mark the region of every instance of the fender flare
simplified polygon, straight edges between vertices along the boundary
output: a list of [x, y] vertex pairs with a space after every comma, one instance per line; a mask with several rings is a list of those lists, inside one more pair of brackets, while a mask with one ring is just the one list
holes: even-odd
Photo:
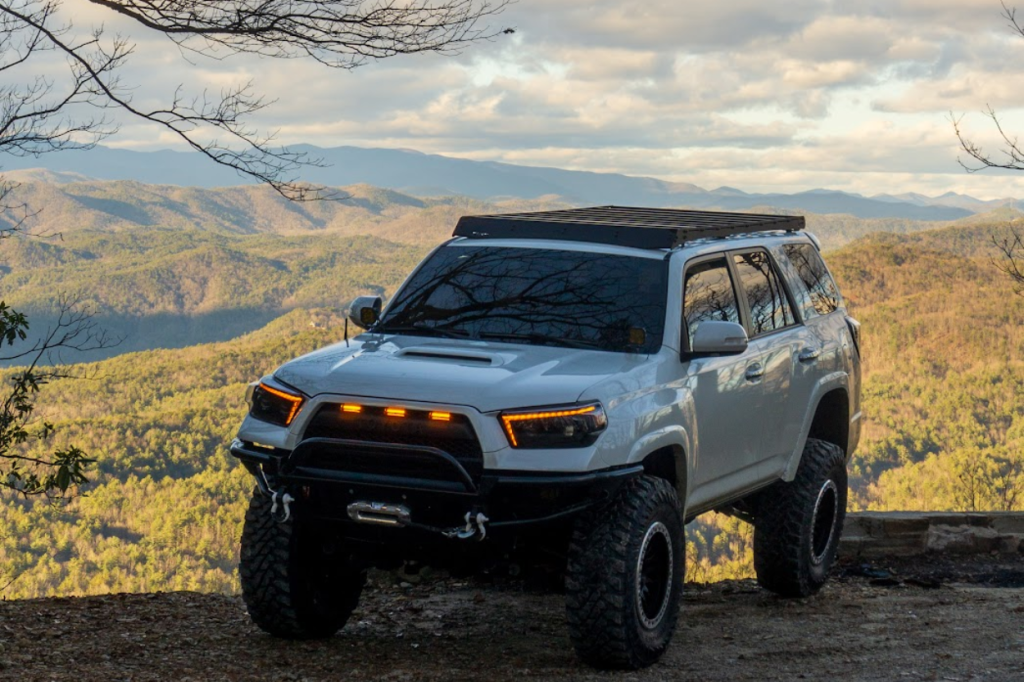
[[850, 387], [849, 374], [844, 371], [836, 371], [821, 378], [815, 386], [804, 416], [799, 438], [783, 472], [782, 479], [788, 482], [794, 479], [801, 460], [803, 451], [814, 419], [823, 397], [828, 393], [837, 389], [842, 389], [849, 395]]
[[677, 492], [684, 509], [689, 495], [689, 474], [690, 462], [689, 453], [692, 452], [690, 436], [685, 428], [679, 425], [668, 425], [647, 433], [639, 438], [632, 446], [628, 460], [628, 464], [640, 464], [647, 456], [656, 451], [668, 447], [681, 448], [681, 452], [675, 459], [676, 484]]

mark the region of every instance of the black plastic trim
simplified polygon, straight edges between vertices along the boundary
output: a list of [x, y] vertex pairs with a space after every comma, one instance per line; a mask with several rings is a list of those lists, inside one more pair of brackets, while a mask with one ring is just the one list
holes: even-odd
[[[455, 500], [466, 500], [466, 509], [493, 504], [500, 496], [511, 492], [554, 488], [559, 490], [576, 489], [588, 499], [579, 498], [565, 506], [555, 506], [537, 515], [524, 518], [495, 518], [490, 525], [496, 528], [522, 526], [545, 523], [569, 517], [609, 497], [628, 479], [643, 474], [643, 466], [638, 464], [589, 472], [536, 472], [512, 470], [485, 470], [476, 485], [466, 472], [463, 481], [438, 480], [341, 471], [302, 466], [301, 462], [283, 465], [294, 453], [276, 449], [274, 455], [256, 450], [250, 445], [237, 439], [231, 445], [231, 454], [243, 461], [249, 471], [259, 480], [263, 465], [270, 465], [280, 472], [272, 477], [275, 485], [303, 484], [349, 484], [368, 489], [397, 490], [418, 494], [437, 495]], [[431, 448], [416, 448], [434, 455], [447, 455]], [[331, 439], [316, 439], [335, 445], [342, 441]], [[367, 444], [361, 441], [353, 441], [362, 447]], [[371, 444], [387, 450], [387, 445]], [[455, 467], [459, 462], [448, 462]], [[441, 457], [447, 461], [450, 456]]]
[[504, 486], [532, 486], [536, 487], [553, 486], [586, 486], [626, 479], [643, 473], [643, 465], [633, 465], [633, 466], [582, 473], [560, 473], [504, 472], [500, 470], [487, 470], [482, 477], [482, 481]]
[[600, 206], [587, 208], [508, 214], [465, 216], [461, 217], [452, 236], [471, 238], [509, 238], [563, 240], [610, 244], [648, 249], [671, 249], [697, 239], [714, 238], [770, 231], [798, 231], [804, 229], [805, 219], [801, 216], [793, 216], [612, 206]]
[[390, 476], [357, 472], [344, 472], [320, 468], [300, 466], [279, 477], [284, 483], [297, 482], [306, 482], [310, 483], [325, 482], [345, 484], [366, 485], [385, 488], [416, 490], [427, 490], [459, 495], [474, 495], [476, 491], [475, 487], [469, 487], [465, 484], [457, 482], [397, 476]]
[[[370, 483], [376, 480], [381, 484], [401, 487], [419, 482], [423, 483], [425, 487], [432, 489], [452, 490], [452, 482], [378, 474], [370, 474], [338, 471], [305, 466], [302, 461], [312, 450], [319, 446], [327, 446], [385, 452], [404, 452], [425, 455], [442, 460], [451, 468], [461, 481], [464, 492], [471, 493], [476, 492], [476, 486], [470, 474], [454, 456], [437, 448], [403, 444], [381, 443], [359, 440], [327, 438], [309, 438], [302, 441], [281, 463], [281, 478], [286, 479], [294, 477], [313, 478], [320, 477], [333, 480]], [[318, 472], [312, 475], [307, 472]]]

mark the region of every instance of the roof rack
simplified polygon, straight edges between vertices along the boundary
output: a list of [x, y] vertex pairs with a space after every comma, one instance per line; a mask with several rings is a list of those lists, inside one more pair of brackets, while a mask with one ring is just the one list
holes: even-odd
[[651, 249], [671, 249], [694, 240], [768, 231], [796, 231], [804, 229], [805, 217], [722, 212], [611, 206], [574, 209], [461, 217], [452, 236], [471, 238], [509, 238], [565, 240], [600, 243]]

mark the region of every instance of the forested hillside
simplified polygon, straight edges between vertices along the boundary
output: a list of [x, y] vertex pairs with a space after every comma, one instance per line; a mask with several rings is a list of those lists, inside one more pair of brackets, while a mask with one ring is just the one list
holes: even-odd
[[339, 329], [309, 329], [310, 320], [325, 318], [325, 314], [298, 310], [260, 331], [233, 341], [178, 350], [159, 350], [127, 355], [82, 368], [83, 379], [63, 381], [48, 388], [39, 416], [58, 425], [57, 444], [74, 441], [99, 461], [88, 493], [62, 508], [8, 497], [0, 512], [0, 586], [15, 580], [3, 593], [6, 597], [122, 591], [184, 590], [233, 591], [238, 534], [251, 483], [226, 449], [245, 411], [244, 386], [287, 359], [334, 341]]
[[[992, 264], [997, 255], [991, 237], [1007, 235], [1007, 224], [980, 222], [976, 225], [959, 226], [907, 235], [875, 234], [828, 255], [828, 261], [840, 284], [852, 314], [862, 323], [864, 362], [864, 427], [861, 444], [851, 464], [851, 509], [892, 510], [1024, 510], [1024, 297], [1013, 295], [1011, 283]], [[752, 528], [737, 520], [712, 514], [690, 527], [691, 576], [706, 579], [751, 576]]]
[[[865, 394], [866, 421], [863, 442], [854, 464], [860, 503], [874, 509], [1024, 509], [1024, 297], [1013, 295], [1010, 283], [992, 265], [990, 236], [1001, 227], [948, 229], [901, 239], [875, 236], [833, 255], [831, 262], [866, 333]], [[958, 253], [979, 254], [968, 259]]]
[[[339, 201], [294, 204], [265, 187], [202, 189], [123, 182], [82, 182], [59, 185], [28, 181], [18, 189], [18, 200], [43, 209], [30, 221], [33, 231], [50, 238], [10, 238], [0, 249], [0, 288], [9, 304], [28, 314], [39, 329], [51, 321], [52, 301], [58, 292], [76, 294], [97, 312], [97, 322], [122, 341], [117, 347], [90, 353], [80, 360], [98, 360], [121, 353], [156, 348], [175, 348], [233, 338], [259, 328], [293, 308], [336, 307], [359, 294], [389, 292], [430, 247], [449, 237], [460, 215], [561, 207], [557, 200], [482, 202], [459, 197], [424, 199], [363, 185], [343, 188]], [[829, 247], [838, 247], [873, 231], [904, 233], [935, 226], [931, 223], [897, 219], [862, 220], [842, 215], [808, 216], [808, 227]], [[20, 216], [8, 214], [0, 220], [14, 221]]]
[[[0, 584], [3, 597], [174, 589], [234, 591], [238, 534], [251, 482], [226, 449], [244, 412], [244, 385], [291, 357], [341, 337], [339, 310], [348, 297], [377, 284], [388, 292], [406, 273], [425, 248], [363, 236], [230, 235], [148, 227], [109, 232], [69, 232], [63, 242], [5, 241], [0, 251], [6, 269], [0, 283], [13, 300], [42, 301], [47, 291], [79, 281], [97, 304], [136, 316], [156, 334], [176, 335], [174, 325], [207, 314], [222, 322], [226, 314], [258, 317], [260, 310], [291, 311], [262, 329], [233, 340], [178, 349], [126, 354], [79, 368], [86, 378], [55, 383], [42, 393], [39, 416], [57, 426], [58, 442], [76, 442], [99, 460], [89, 493], [61, 509], [9, 499], [0, 508]], [[872, 235], [828, 255], [854, 315], [864, 324], [866, 431], [853, 465], [854, 506], [881, 509], [1024, 508], [1024, 399], [1024, 302], [992, 265], [990, 238], [1005, 225], [956, 227], [910, 235]], [[703, 578], [749, 574], [749, 530], [737, 520], [718, 518], [691, 527], [692, 577]]]

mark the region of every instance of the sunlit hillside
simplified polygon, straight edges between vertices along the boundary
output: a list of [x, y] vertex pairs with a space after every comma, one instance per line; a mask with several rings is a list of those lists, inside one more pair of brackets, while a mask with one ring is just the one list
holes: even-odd
[[[244, 410], [244, 385], [288, 358], [341, 338], [340, 307], [352, 295], [379, 284], [385, 293], [398, 283], [426, 248], [372, 237], [334, 234], [232, 236], [201, 231], [138, 227], [114, 232], [69, 232], [64, 241], [4, 242], [0, 248], [5, 296], [38, 304], [50, 289], [78, 283], [99, 305], [136, 319], [155, 335], [181, 333], [173, 327], [208, 314], [213, 322], [255, 315], [234, 329], [264, 328], [229, 341], [120, 355], [79, 369], [85, 378], [54, 383], [41, 393], [39, 417], [57, 426], [57, 445], [76, 442], [99, 460], [88, 494], [62, 509], [9, 501], [0, 507], [0, 583], [5, 597], [174, 589], [234, 591], [237, 541], [250, 481], [226, 450]], [[993, 267], [991, 238], [1006, 227], [960, 226], [909, 235], [870, 235], [827, 256], [864, 333], [866, 422], [863, 442], [852, 464], [855, 507], [883, 509], [1021, 508], [1024, 504], [1022, 458], [1024, 440], [1024, 297], [1012, 295], [1009, 282]], [[749, 532], [737, 521], [720, 517], [691, 527], [691, 576], [708, 578], [749, 574]]]
[[[461, 215], [563, 207], [557, 198], [487, 203], [461, 197], [421, 198], [364, 185], [342, 188], [337, 201], [294, 204], [265, 187], [211, 189], [96, 181], [61, 184], [27, 181], [19, 189], [19, 200], [44, 209], [29, 222], [34, 232], [49, 238], [8, 238], [0, 249], [0, 290], [8, 303], [29, 314], [39, 329], [51, 320], [52, 301], [59, 291], [79, 296], [97, 313], [97, 321], [122, 341], [117, 347], [88, 354], [83, 360], [98, 360], [120, 353], [157, 348], [172, 348], [230, 339], [256, 329], [295, 308], [336, 307], [362, 293], [391, 291], [429, 248], [448, 238]], [[932, 223], [899, 219], [860, 219], [842, 215], [809, 215], [808, 226], [828, 248], [839, 247], [872, 232], [909, 233], [936, 226]]]

